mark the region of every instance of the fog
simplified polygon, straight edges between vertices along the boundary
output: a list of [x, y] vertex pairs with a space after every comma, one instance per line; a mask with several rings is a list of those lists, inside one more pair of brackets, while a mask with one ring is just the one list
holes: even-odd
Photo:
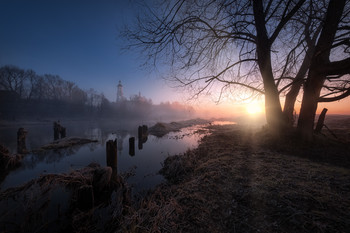
[[125, 97], [119, 93], [121, 98], [114, 102], [107, 99], [103, 93], [99, 93], [93, 89], [84, 90], [80, 88], [73, 82], [67, 81], [56, 75], [47, 74], [41, 75], [36, 74], [33, 70], [24, 70], [14, 66], [5, 66], [0, 68], [0, 119], [10, 121], [34, 120], [61, 119], [79, 119], [83, 120], [88, 119], [137, 120], [149, 121], [150, 120], [179, 120], [186, 119], [196, 116], [193, 107], [178, 103], [163, 103], [155, 105], [152, 100], [138, 94]]

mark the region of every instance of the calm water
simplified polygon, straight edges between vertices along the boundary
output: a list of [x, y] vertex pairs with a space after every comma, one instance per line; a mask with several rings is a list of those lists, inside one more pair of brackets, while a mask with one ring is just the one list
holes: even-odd
[[[137, 127], [146, 123], [117, 123], [75, 122], [61, 122], [62, 125], [67, 128], [67, 137], [75, 136], [98, 140], [98, 142], [54, 151], [53, 150], [40, 154], [29, 154], [24, 157], [21, 167], [9, 173], [0, 186], [1, 190], [20, 185], [43, 174], [69, 172], [70, 170], [82, 168], [93, 162], [106, 166], [106, 158], [105, 145], [107, 140], [113, 139], [117, 139], [118, 145], [118, 172], [122, 173], [129, 172], [135, 174], [127, 180], [134, 190], [139, 191], [151, 188], [163, 181], [163, 177], [157, 173], [161, 167], [161, 163], [170, 155], [179, 154], [183, 153], [188, 149], [196, 147], [202, 135], [193, 132], [204, 126], [196, 126], [182, 129], [180, 132], [173, 132], [161, 138], [149, 135], [147, 140], [143, 145], [143, 150], [138, 149]], [[51, 121], [43, 124], [22, 125], [28, 132], [27, 139], [27, 148], [31, 150], [53, 141], [53, 127]], [[16, 133], [19, 126], [12, 126], [10, 127], [2, 127], [0, 133], [0, 142], [6, 146], [14, 153], [16, 152]], [[129, 147], [128, 142], [130, 137], [135, 137], [135, 156], [130, 156], [128, 151]]]

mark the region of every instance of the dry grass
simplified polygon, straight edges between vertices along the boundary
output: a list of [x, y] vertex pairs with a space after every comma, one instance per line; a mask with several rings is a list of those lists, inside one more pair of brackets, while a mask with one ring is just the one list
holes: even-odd
[[97, 174], [108, 174], [108, 168], [102, 168], [97, 164], [90, 164], [88, 167], [65, 174], [51, 174], [43, 175], [39, 178], [31, 181], [22, 186], [8, 189], [0, 193], [0, 232], [99, 232], [112, 231], [109, 227], [118, 222], [124, 210], [124, 206], [130, 205], [130, 193], [122, 178], [118, 176], [106, 181], [105, 176], [100, 176]]
[[24, 155], [18, 154], [11, 154], [8, 149], [4, 146], [0, 144], [0, 183], [4, 180], [10, 171], [17, 168], [21, 165], [21, 161], [22, 161]]
[[[285, 145], [280, 145], [281, 141], [276, 139], [269, 139], [269, 135], [247, 128], [243, 129], [237, 126], [211, 126], [212, 134], [204, 137], [198, 148], [183, 155], [171, 157], [166, 160], [162, 172], [169, 182], [158, 187], [145, 198], [139, 206], [129, 210], [129, 214], [124, 217], [118, 232], [348, 232], [350, 228], [350, 168], [345, 166], [337, 166], [326, 161], [310, 160], [309, 156], [314, 157], [318, 147], [314, 145], [309, 151], [305, 151], [306, 145], [301, 145], [299, 149], [293, 142]], [[330, 148], [337, 146], [337, 153], [344, 153], [339, 158], [350, 160], [348, 146], [341, 144], [332, 143], [323, 147]], [[293, 156], [286, 151], [294, 152], [303, 151], [302, 155]]]
[[[350, 232], [350, 154], [349, 145], [319, 135], [314, 144], [300, 144], [293, 133], [285, 137], [272, 137], [268, 131], [235, 125], [213, 126], [207, 128], [213, 133], [204, 136], [198, 148], [187, 152], [183, 155], [177, 155], [167, 158], [160, 173], [166, 177], [167, 182], [158, 186], [137, 203], [131, 203], [129, 191], [119, 176], [120, 181], [101, 191], [94, 186], [94, 175], [99, 166], [95, 163], [86, 168], [66, 174], [46, 175], [23, 186], [0, 193], [0, 223], [5, 224], [3, 220], [15, 220], [16, 226], [8, 225], [9, 229], [17, 229], [31, 231], [58, 231], [62, 229], [77, 232], [257, 232]], [[93, 206], [85, 210], [77, 208], [79, 191], [83, 187], [92, 187], [95, 199]], [[49, 217], [49, 208], [54, 208], [56, 215]], [[65, 195], [65, 200], [59, 197]]]

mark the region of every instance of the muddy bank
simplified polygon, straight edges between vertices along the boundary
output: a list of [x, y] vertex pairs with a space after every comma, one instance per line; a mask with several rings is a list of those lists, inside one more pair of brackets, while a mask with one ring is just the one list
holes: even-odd
[[[204, 137], [198, 148], [182, 155], [172, 156], [165, 160], [161, 173], [167, 178], [168, 182], [159, 186], [153, 191], [137, 206], [130, 208], [130, 214], [124, 216], [119, 232], [348, 232], [350, 228], [350, 166], [341, 166], [337, 163], [332, 163], [331, 159], [325, 160], [313, 159], [318, 155], [326, 156], [322, 152], [325, 147], [329, 151], [338, 148], [334, 155], [340, 153], [338, 160], [349, 161], [350, 157], [349, 146], [335, 142], [325, 144], [323, 148], [317, 145], [309, 146], [301, 145], [269, 137], [268, 133], [262, 132], [257, 129], [234, 126], [211, 126], [212, 134]], [[303, 154], [292, 154], [303, 151]]]
[[124, 211], [126, 206], [130, 205], [130, 192], [122, 177], [115, 174], [111, 167], [101, 167], [97, 164], [91, 164], [87, 167], [67, 174], [52, 174], [44, 175], [37, 179], [31, 181], [20, 187], [7, 189], [6, 191], [0, 193], [0, 226], [1, 232], [103, 232], [110, 231], [117, 226]]
[[169, 133], [170, 132], [178, 131], [183, 128], [188, 127], [195, 125], [207, 124], [211, 122], [211, 121], [206, 120], [202, 119], [197, 118], [199, 119], [194, 119], [183, 121], [167, 123], [159, 122], [157, 123], [153, 126], [149, 128], [149, 133], [152, 135], [159, 137], [161, 137]]

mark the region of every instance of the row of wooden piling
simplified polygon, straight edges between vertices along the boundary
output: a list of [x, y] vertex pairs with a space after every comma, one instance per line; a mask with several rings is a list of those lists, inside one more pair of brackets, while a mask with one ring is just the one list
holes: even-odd
[[[113, 171], [117, 169], [117, 160], [118, 156], [117, 149], [117, 139], [113, 140], [108, 140], [106, 143], [106, 156], [107, 166], [108, 166], [112, 167]], [[138, 127], [138, 147], [140, 151], [143, 147], [143, 144], [147, 141], [148, 137], [148, 127], [145, 125]], [[134, 157], [135, 153], [135, 137], [130, 137], [129, 140], [129, 155]]]
[[[117, 169], [117, 139], [113, 140], [106, 141], [106, 156], [107, 166], [114, 168], [112, 169]], [[26, 136], [28, 132], [23, 128], [19, 128], [17, 132], [17, 153], [22, 154], [28, 153], [26, 146]], [[147, 141], [148, 137], [148, 128], [146, 125], [138, 126], [138, 148], [139, 150], [143, 149], [143, 144]], [[58, 140], [60, 136], [62, 138], [66, 137], [66, 127], [61, 126], [59, 122], [54, 122], [54, 140]], [[135, 137], [129, 137], [129, 155], [134, 157], [135, 153]]]
[[[26, 137], [28, 133], [28, 131], [21, 127], [21, 128], [18, 129], [17, 134], [17, 153], [20, 154], [24, 154], [28, 153], [28, 151], [26, 147]], [[54, 140], [58, 140], [60, 137], [61, 139], [66, 137], [66, 128], [61, 125], [60, 126], [59, 120], [58, 122], [54, 122], [53, 128], [54, 132]]]

